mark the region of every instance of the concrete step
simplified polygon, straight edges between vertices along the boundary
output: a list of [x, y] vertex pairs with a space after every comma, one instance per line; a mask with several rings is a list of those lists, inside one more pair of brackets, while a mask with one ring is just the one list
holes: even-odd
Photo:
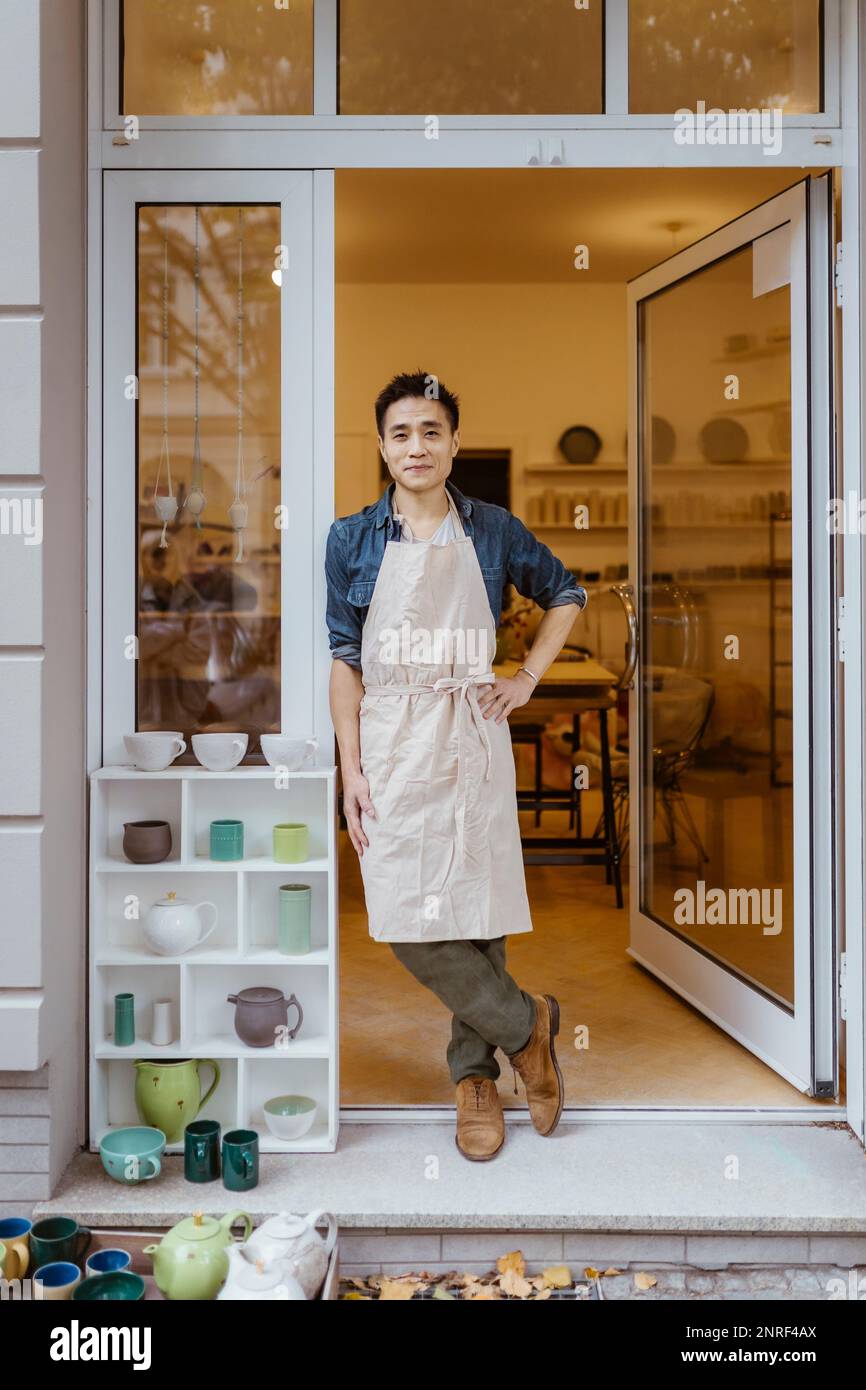
[[469, 1162], [456, 1149], [453, 1123], [343, 1123], [336, 1153], [262, 1155], [259, 1186], [243, 1194], [229, 1193], [220, 1182], [196, 1186], [184, 1180], [182, 1155], [167, 1156], [160, 1179], [135, 1186], [120, 1185], [106, 1175], [97, 1154], [82, 1153], [72, 1161], [51, 1199], [35, 1203], [33, 1217], [64, 1212], [95, 1229], [165, 1229], [199, 1207], [217, 1213], [241, 1206], [256, 1223], [277, 1211], [334, 1211], [341, 1229], [342, 1263], [348, 1269], [392, 1266], [452, 1269], [456, 1260], [472, 1269], [519, 1245], [528, 1259], [592, 1265], [653, 1262], [711, 1268], [733, 1263], [819, 1264], [851, 1267], [866, 1263], [866, 1157], [855, 1135], [842, 1123], [671, 1122], [569, 1123], [563, 1120], [553, 1136], [540, 1137], [528, 1121], [508, 1124], [505, 1148], [490, 1162]]

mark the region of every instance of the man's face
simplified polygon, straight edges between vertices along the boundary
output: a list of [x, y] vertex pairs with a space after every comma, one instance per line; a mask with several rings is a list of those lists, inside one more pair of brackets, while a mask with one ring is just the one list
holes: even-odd
[[459, 447], [459, 432], [452, 432], [449, 414], [439, 400], [409, 397], [389, 405], [383, 423], [383, 436], [377, 436], [381, 453], [393, 478], [408, 490], [421, 493], [442, 483], [450, 475], [453, 458]]

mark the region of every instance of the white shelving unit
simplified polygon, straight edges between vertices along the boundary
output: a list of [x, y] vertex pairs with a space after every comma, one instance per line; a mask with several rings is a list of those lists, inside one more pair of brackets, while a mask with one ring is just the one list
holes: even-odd
[[[223, 1128], [255, 1128], [262, 1152], [311, 1152], [336, 1150], [339, 1110], [337, 998], [338, 984], [337, 903], [336, 768], [314, 768], [289, 774], [288, 785], [278, 784], [275, 768], [246, 766], [221, 774], [186, 765], [153, 774], [118, 766], [100, 769], [91, 776], [90, 930], [89, 943], [90, 1021], [90, 1146], [95, 1152], [108, 1129], [141, 1122], [135, 1103], [135, 1058], [213, 1058], [221, 1065], [221, 1082], [197, 1117], [218, 1120]], [[281, 1047], [252, 1048], [243, 1044], [234, 1031], [234, 1007], [225, 996], [258, 985], [276, 986], [300, 999], [305, 1019], [296, 1037]], [[153, 954], [144, 941], [142, 925], [149, 906], [170, 890], [193, 902], [212, 901], [218, 909], [218, 926], [203, 945], [175, 958]], [[311, 952], [287, 957], [276, 948], [280, 884], [301, 881], [311, 886]], [[277, 1140], [267, 1128], [261, 1106], [267, 1098], [284, 1094], [312, 1095], [318, 1106], [313, 1128], [299, 1140]], [[151, 866], [126, 861], [122, 848], [124, 823], [149, 819], [168, 820], [173, 834], [170, 858]], [[272, 859], [272, 829], [282, 821], [308, 824], [310, 857], [304, 863], [280, 864]], [[210, 821], [231, 817], [244, 822], [244, 860], [215, 862], [208, 857]], [[118, 1047], [114, 1040], [114, 995], [127, 990], [135, 995], [135, 1043]], [[165, 1047], [150, 1042], [153, 1002], [171, 999], [176, 1040]], [[210, 1068], [202, 1070], [203, 1093], [210, 1084]], [[183, 1141], [169, 1145], [166, 1152], [183, 1152]], [[293, 1006], [289, 1011], [290, 1028], [298, 1017]]]

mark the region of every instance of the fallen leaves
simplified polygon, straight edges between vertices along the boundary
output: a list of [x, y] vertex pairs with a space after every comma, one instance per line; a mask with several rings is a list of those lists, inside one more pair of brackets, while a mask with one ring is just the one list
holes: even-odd
[[[610, 1266], [602, 1272], [592, 1266], [584, 1267], [584, 1277], [589, 1283], [575, 1281], [569, 1266], [562, 1264], [545, 1267], [539, 1274], [527, 1275], [524, 1254], [520, 1249], [508, 1252], [497, 1259], [495, 1270], [482, 1275], [455, 1271], [439, 1274], [423, 1271], [398, 1275], [371, 1275], [365, 1278], [354, 1276], [341, 1279], [341, 1298], [350, 1301], [409, 1301], [427, 1296], [437, 1301], [501, 1301], [509, 1298], [524, 1301], [548, 1301], [556, 1290], [571, 1290], [576, 1298], [589, 1297], [591, 1282], [622, 1275], [624, 1271]], [[633, 1273], [634, 1287], [638, 1293], [647, 1292], [658, 1284], [656, 1277], [644, 1270]]]
[[450, 1301], [461, 1299], [472, 1301], [500, 1301], [504, 1299], [517, 1299], [523, 1301], [547, 1301], [555, 1289], [574, 1289], [576, 1296], [588, 1296], [588, 1285], [575, 1285], [570, 1268], [564, 1264], [547, 1267], [539, 1274], [527, 1275], [523, 1252], [515, 1249], [498, 1258], [495, 1270], [483, 1275], [456, 1271], [435, 1275], [425, 1272], [393, 1276], [371, 1275], [365, 1279], [353, 1276], [340, 1282], [349, 1289], [340, 1296], [348, 1300], [408, 1301], [428, 1292], [432, 1299]]

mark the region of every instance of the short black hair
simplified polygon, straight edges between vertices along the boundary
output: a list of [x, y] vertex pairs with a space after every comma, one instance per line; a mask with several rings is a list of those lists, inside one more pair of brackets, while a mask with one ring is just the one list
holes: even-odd
[[383, 425], [386, 412], [390, 405], [397, 401], [407, 398], [438, 399], [450, 417], [452, 432], [456, 432], [459, 425], [459, 399], [439, 379], [435, 374], [418, 369], [414, 372], [396, 374], [378, 396], [375, 403], [375, 410], [378, 435], [383, 438]]

